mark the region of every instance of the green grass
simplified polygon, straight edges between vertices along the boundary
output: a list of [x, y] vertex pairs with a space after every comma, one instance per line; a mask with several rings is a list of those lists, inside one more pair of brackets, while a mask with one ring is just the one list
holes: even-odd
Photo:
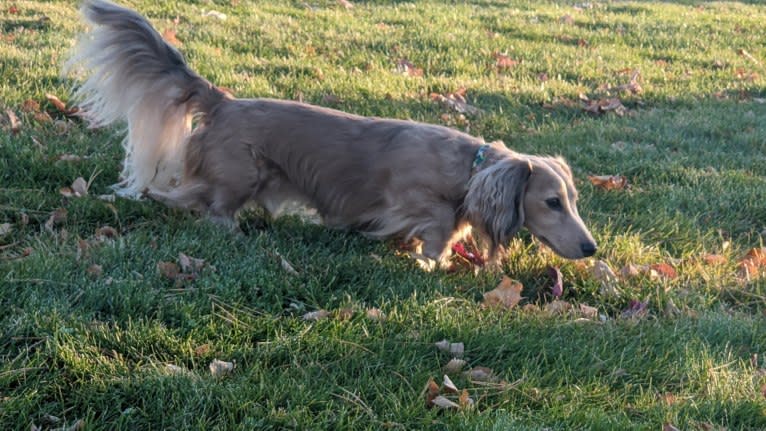
[[[485, 113], [468, 119], [469, 132], [528, 153], [562, 154], [572, 165], [581, 194], [580, 211], [600, 243], [598, 258], [612, 265], [672, 263], [680, 274], [672, 281], [642, 277], [620, 281], [621, 297], [605, 297], [585, 264], [565, 261], [538, 246], [526, 233], [513, 243], [502, 271], [524, 284], [525, 303], [548, 304], [546, 265], [560, 266], [565, 278], [564, 301], [597, 307], [606, 320], [598, 322], [517, 309], [504, 312], [481, 309], [481, 297], [500, 281], [500, 273], [423, 273], [391, 244], [308, 224], [292, 217], [263, 223], [250, 214], [242, 219], [247, 235], [238, 238], [192, 216], [149, 202], [97, 200], [116, 181], [122, 157], [118, 130], [89, 130], [79, 122], [65, 119], [44, 99], [47, 92], [65, 99], [72, 82], [58, 75], [80, 26], [74, 2], [14, 1], [0, 7], [0, 220], [13, 228], [0, 241], [0, 429], [57, 428], [83, 420], [87, 429], [657, 429], [668, 422], [682, 429], [766, 429], [766, 313], [766, 280], [740, 280], [736, 263], [750, 248], [762, 246], [766, 215], [766, 7], [758, 2], [592, 2], [593, 8], [577, 11], [571, 1], [356, 1], [351, 11], [330, 0], [149, 2], [129, 2], [164, 31], [178, 15], [177, 37], [192, 68], [241, 97], [298, 98], [352, 112], [467, 127], [464, 121], [428, 97], [466, 87], [469, 102]], [[422, 389], [431, 376], [439, 382], [450, 357], [433, 346], [444, 338], [465, 344], [467, 365], [490, 367], [508, 386], [486, 388], [457, 372], [450, 377], [476, 400], [475, 408], [462, 411], [427, 409]], [[598, 100], [631, 78], [623, 69], [640, 69], [642, 94], [618, 94], [630, 114], [593, 116], [580, 109], [579, 94]], [[175, 261], [180, 251], [213, 265], [179, 287], [156, 271], [158, 261]], [[624, 174], [631, 190], [605, 192], [588, 184], [589, 174]], [[58, 188], [95, 175], [88, 198], [63, 199]], [[353, 318], [303, 322], [302, 314], [322, 308], [335, 313], [351, 306]], [[59, 123], [39, 121], [20, 107], [28, 98], [39, 102]], [[649, 315], [639, 320], [619, 317], [631, 300], [648, 300]], [[207, 368], [214, 358], [237, 363], [233, 373], [218, 379]], [[404, 57], [423, 70], [422, 78], [397, 73], [395, 63]], [[68, 219], [50, 232], [43, 227], [52, 210], [67, 208]], [[521, 63], [505, 72], [495, 69], [494, 52], [504, 52]], [[119, 230], [117, 239], [96, 244], [94, 230], [106, 224]], [[9, 132], [5, 110], [12, 109], [23, 123], [18, 135]], [[723, 254], [727, 262], [716, 266], [700, 262], [705, 253]], [[366, 307], [380, 307], [387, 319], [377, 322], [364, 317]], [[211, 8], [227, 14], [225, 22], [201, 15]], [[280, 254], [300, 273], [292, 277], [280, 266]], [[62, 153], [83, 156], [80, 162], [56, 161]], [[78, 240], [94, 241], [93, 248], [78, 254]], [[87, 273], [93, 263], [103, 267], [100, 276]], [[671, 300], [681, 313], [664, 312]]]

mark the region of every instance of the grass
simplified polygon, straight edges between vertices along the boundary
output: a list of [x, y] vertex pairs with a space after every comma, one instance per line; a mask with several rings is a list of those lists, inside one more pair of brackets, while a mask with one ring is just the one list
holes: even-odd
[[[569, 1], [356, 1], [349, 11], [333, 1], [133, 2], [129, 4], [151, 18], [159, 29], [175, 28], [192, 68], [241, 97], [296, 98], [361, 114], [448, 124], [528, 153], [562, 154], [572, 165], [581, 194], [580, 211], [601, 245], [597, 258], [611, 265], [672, 263], [679, 275], [671, 279], [640, 277], [620, 280], [621, 297], [604, 296], [587, 263], [563, 261], [523, 234], [512, 245], [503, 272], [524, 283], [525, 304], [549, 304], [547, 265], [562, 268], [566, 302], [596, 306], [605, 319], [596, 321], [517, 308], [505, 312], [481, 309], [481, 297], [499, 282], [499, 273], [424, 273], [390, 244], [305, 223], [294, 217], [263, 223], [250, 213], [243, 216], [244, 237], [235, 237], [189, 215], [148, 202], [98, 200], [116, 180], [122, 156], [118, 130], [90, 130], [76, 120], [67, 120], [44, 99], [47, 92], [65, 99], [72, 82], [58, 73], [80, 27], [74, 2], [15, 1], [0, 8], [0, 220], [12, 229], [0, 238], [0, 429], [56, 428], [81, 422], [90, 429], [654, 429], [670, 423], [681, 429], [765, 429], [766, 283], [763, 278], [741, 279], [737, 262], [751, 248], [761, 246], [766, 225], [766, 28], [766, 7], [756, 2], [596, 2], [579, 11]], [[422, 389], [431, 376], [440, 382], [448, 356], [433, 345], [444, 338], [465, 344], [468, 367], [487, 366], [508, 385], [483, 385], [455, 372], [450, 377], [476, 400], [475, 408], [451, 412], [427, 407]], [[176, 260], [180, 251], [208, 263], [195, 280], [178, 285], [157, 272], [157, 262]], [[429, 99], [429, 94], [454, 92], [465, 85], [469, 102], [485, 112], [465, 119]], [[581, 110], [580, 93], [592, 100], [618, 95], [629, 113], [594, 116]], [[631, 189], [607, 192], [589, 185], [589, 174], [624, 174]], [[78, 177], [93, 178], [89, 198], [63, 198], [58, 191]], [[648, 314], [640, 319], [620, 317], [632, 300], [648, 300]], [[607, 90], [627, 82], [637, 68], [643, 93], [627, 94]], [[237, 364], [232, 374], [214, 378], [207, 367], [216, 358]], [[67, 220], [48, 231], [44, 226], [52, 210], [67, 208]], [[55, 122], [22, 111], [25, 100], [36, 100]], [[424, 70], [422, 76], [409, 76], [395, 70], [401, 58]], [[495, 68], [495, 51], [521, 62], [507, 71]], [[120, 233], [114, 240], [95, 241], [95, 230], [107, 224]], [[5, 109], [13, 110], [23, 124], [19, 134], [11, 134]], [[323, 308], [334, 314], [317, 322], [303, 321], [301, 315]], [[378, 322], [364, 316], [369, 307], [381, 308], [387, 319]], [[723, 264], [706, 264], [701, 257], [712, 252], [723, 256]], [[300, 273], [290, 276], [280, 264], [280, 254]], [[225, 21], [201, 15], [211, 9], [227, 14]], [[84, 157], [74, 162], [57, 160], [63, 153]], [[349, 320], [337, 316], [346, 307], [355, 311]], [[79, 240], [91, 241], [92, 247], [82, 251]]]

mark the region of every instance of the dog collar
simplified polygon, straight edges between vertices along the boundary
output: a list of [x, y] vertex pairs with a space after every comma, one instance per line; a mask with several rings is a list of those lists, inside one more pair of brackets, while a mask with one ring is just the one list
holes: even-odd
[[481, 164], [486, 160], [486, 151], [491, 147], [487, 144], [483, 144], [477, 151], [474, 158], [472, 165], [472, 171], [476, 171]]

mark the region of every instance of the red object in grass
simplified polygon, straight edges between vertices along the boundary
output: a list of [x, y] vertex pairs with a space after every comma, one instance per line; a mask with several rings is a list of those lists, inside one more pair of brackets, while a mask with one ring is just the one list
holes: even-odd
[[467, 250], [464, 244], [458, 242], [452, 245], [452, 251], [456, 254], [460, 256], [476, 266], [483, 266], [485, 262], [481, 255], [477, 252], [472, 252]]

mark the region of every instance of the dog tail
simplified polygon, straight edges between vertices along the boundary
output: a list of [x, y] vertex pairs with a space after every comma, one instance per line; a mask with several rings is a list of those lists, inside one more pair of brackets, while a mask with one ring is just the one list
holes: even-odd
[[127, 122], [127, 135], [123, 143], [126, 154], [119, 183], [113, 186], [120, 195], [139, 199], [147, 189], [168, 190], [177, 185], [182, 174], [186, 140], [192, 132], [192, 121], [195, 116], [203, 116], [229, 96], [190, 69], [181, 54], [166, 42], [147, 20], [136, 12], [104, 0], [84, 0], [80, 11], [91, 31], [82, 35], [71, 58], [64, 67], [65, 72], [76, 70], [85, 76], [85, 81], [74, 91], [74, 98], [80, 102], [81, 115], [94, 127], [100, 127], [123, 121]]

